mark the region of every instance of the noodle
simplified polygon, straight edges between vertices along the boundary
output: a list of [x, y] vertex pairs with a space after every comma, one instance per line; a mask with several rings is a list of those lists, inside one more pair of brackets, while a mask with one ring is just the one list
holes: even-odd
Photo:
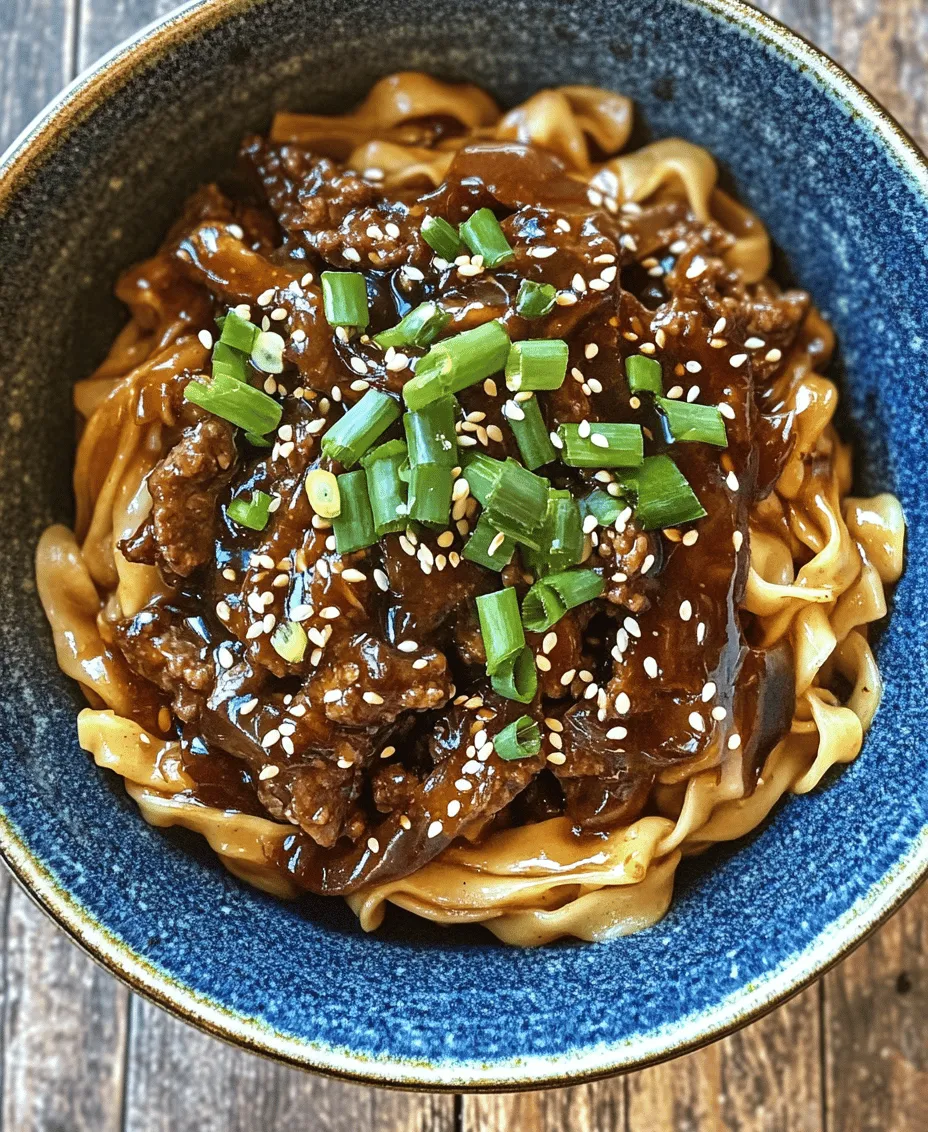
[[[566, 816], [491, 833], [480, 842], [457, 841], [412, 875], [366, 887], [348, 898], [366, 931], [379, 926], [388, 901], [437, 923], [481, 923], [507, 944], [532, 947], [566, 935], [600, 941], [642, 929], [666, 914], [680, 857], [744, 836], [760, 824], [784, 795], [813, 790], [833, 767], [855, 759], [879, 702], [880, 678], [868, 640], [868, 626], [886, 614], [885, 588], [899, 579], [903, 563], [904, 520], [898, 501], [888, 493], [865, 499], [849, 497], [849, 455], [831, 424], [839, 391], [820, 371], [831, 353], [831, 331], [812, 310], [770, 396], [771, 410], [789, 417], [795, 443], [770, 495], [754, 507], [750, 522], [750, 567], [743, 607], [763, 648], [788, 641], [794, 658], [795, 712], [791, 728], [768, 756], [755, 789], [746, 794], [742, 748], [710, 751], [701, 761], [669, 768], [653, 786], [653, 812], [594, 840], [574, 838]], [[299, 889], [274, 862], [293, 825], [203, 804], [169, 733], [159, 690], [132, 673], [112, 641], [110, 626], [117, 617], [133, 616], [168, 588], [157, 568], [127, 561], [118, 544], [136, 530], [152, 505], [146, 478], [166, 452], [166, 431], [174, 423], [169, 389], [182, 374], [202, 368], [208, 354], [195, 335], [203, 312], [199, 298], [182, 304], [170, 299], [178, 278], [162, 271], [160, 289], [138, 287], [131, 271], [119, 286], [134, 316], [94, 375], [75, 386], [75, 405], [84, 422], [74, 472], [77, 518], [74, 532], [53, 526], [41, 537], [36, 562], [39, 591], [62, 670], [79, 682], [92, 706], [78, 717], [79, 741], [99, 765], [120, 774], [146, 820], [157, 827], [181, 826], [201, 834], [235, 876], [279, 896], [294, 897]], [[305, 146], [377, 174], [385, 186], [440, 186], [457, 151], [469, 140], [532, 142], [557, 154], [574, 177], [621, 204], [685, 199], [699, 221], [717, 220], [734, 238], [724, 260], [746, 283], [763, 285], [770, 265], [769, 240], [759, 219], [716, 187], [716, 164], [706, 151], [681, 139], [666, 139], [622, 155], [631, 127], [631, 103], [619, 96], [579, 85], [541, 92], [502, 116], [482, 90], [404, 73], [380, 81], [353, 114], [334, 117], [278, 113], [271, 138]], [[239, 244], [243, 282], [226, 284], [236, 299], [248, 298], [248, 249]], [[434, 118], [454, 119], [456, 129], [434, 137], [425, 122]]]

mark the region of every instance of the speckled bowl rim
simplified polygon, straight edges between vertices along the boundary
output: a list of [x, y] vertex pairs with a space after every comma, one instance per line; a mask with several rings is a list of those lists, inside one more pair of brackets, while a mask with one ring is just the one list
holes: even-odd
[[[779, 1006], [840, 961], [896, 911], [928, 875], [928, 826], [890, 871], [799, 954], [793, 955], [760, 981], [738, 989], [711, 1011], [701, 1011], [649, 1034], [580, 1053], [520, 1059], [518, 1063], [436, 1065], [386, 1057], [378, 1058], [282, 1034], [199, 993], [143, 959], [98, 921], [60, 884], [28, 847], [7, 815], [0, 811], [0, 854], [31, 898], [95, 960], [133, 990], [190, 1024], [234, 1045], [293, 1066], [364, 1084], [435, 1091], [487, 1092], [566, 1086], [643, 1068], [683, 1054], [721, 1038]], [[173, 47], [267, 0], [192, 0], [125, 41], [80, 75], [27, 127], [0, 158], [0, 211], [57, 144], [65, 144], [69, 133], [103, 101], [116, 95], [137, 70], [149, 67]], [[838, 64], [779, 21], [737, 0], [681, 0], [749, 33], [799, 67], [849, 108], [928, 204], [928, 162], [902, 127]]]

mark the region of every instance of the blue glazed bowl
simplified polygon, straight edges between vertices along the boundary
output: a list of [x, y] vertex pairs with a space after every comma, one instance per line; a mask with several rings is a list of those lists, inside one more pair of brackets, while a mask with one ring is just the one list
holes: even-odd
[[[842, 71], [783, 27], [743, 5], [710, 0], [502, 0], [488, 6], [455, 0], [233, 0], [194, 3], [117, 51], [73, 85], [18, 141], [0, 167], [0, 366], [4, 412], [0, 435], [0, 670], [0, 850], [32, 895], [94, 956], [141, 993], [219, 1036], [294, 1064], [365, 1081], [429, 1088], [491, 1089], [574, 1082], [674, 1056], [743, 1024], [799, 989], [844, 954], [905, 899], [928, 871], [928, 774], [920, 740], [928, 731], [928, 511], [925, 371], [928, 343], [928, 168], [905, 134]], [[97, 770], [76, 743], [77, 691], [59, 672], [31, 578], [33, 544], [48, 522], [70, 519], [71, 384], [98, 360], [123, 317], [109, 296], [118, 270], [152, 250], [186, 193], [229, 163], [242, 133], [265, 126], [274, 107], [331, 111], [348, 107], [383, 73], [412, 67], [485, 85], [507, 104], [543, 86], [580, 81], [615, 88], [634, 97], [647, 131], [688, 137], [716, 153], [742, 197], [765, 219], [781, 252], [781, 270], [810, 290], [838, 333], [846, 433], [857, 441], [859, 491], [893, 490], [901, 497], [909, 524], [909, 566], [878, 649], [886, 696], [860, 758], [821, 792], [785, 803], [758, 836], [685, 865], [670, 915], [650, 931], [605, 945], [511, 950], [476, 930], [442, 931], [393, 911], [384, 930], [366, 937], [338, 899], [285, 905], [236, 883], [197, 841], [148, 828], [114, 777]]]

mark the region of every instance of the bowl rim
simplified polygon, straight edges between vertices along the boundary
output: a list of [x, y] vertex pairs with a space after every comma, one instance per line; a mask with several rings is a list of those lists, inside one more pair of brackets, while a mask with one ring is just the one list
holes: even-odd
[[[674, 1024], [672, 1035], [662, 1028], [634, 1042], [606, 1043], [584, 1052], [492, 1063], [431, 1063], [391, 1057], [377, 1058], [280, 1033], [189, 987], [132, 951], [57, 881], [45, 864], [31, 851], [7, 814], [0, 811], [0, 855], [28, 896], [96, 962], [137, 993], [186, 1022], [226, 1042], [284, 1064], [361, 1084], [439, 1092], [498, 1092], [569, 1086], [645, 1068], [703, 1047], [755, 1021], [800, 992], [843, 959], [898, 910], [928, 876], [928, 824], [924, 827], [903, 858], [821, 934], [753, 986], [739, 988], [711, 1010], [702, 1010]], [[266, 1], [262, 0], [189, 0], [112, 49], [78, 76], [30, 122], [0, 157], [0, 212], [54, 148], [107, 98], [117, 93], [141, 69], [147, 69], [175, 47]], [[677, 0], [741, 29], [807, 72], [816, 83], [851, 110], [928, 203], [928, 162], [908, 133], [856, 80], [830, 57], [780, 21], [739, 0]]]

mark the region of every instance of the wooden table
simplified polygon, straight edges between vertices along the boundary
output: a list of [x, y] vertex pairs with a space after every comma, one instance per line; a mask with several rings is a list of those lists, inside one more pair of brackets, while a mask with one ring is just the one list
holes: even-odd
[[[928, 886], [857, 952], [815, 986], [742, 1032], [685, 1058], [617, 1080], [546, 1093], [458, 1098], [394, 1093], [328, 1081], [269, 1063], [202, 1035], [135, 996], [90, 961], [36, 909], [4, 872], [0, 873], [3, 942], [0, 951], [0, 1132], [396, 1132], [797, 1132], [926, 1132], [928, 1128]], [[0, 0], [0, 150], [70, 78], [122, 39], [174, 6], [174, 0]], [[928, 0], [766, 0], [761, 4], [843, 62], [925, 146], [928, 136]]]

